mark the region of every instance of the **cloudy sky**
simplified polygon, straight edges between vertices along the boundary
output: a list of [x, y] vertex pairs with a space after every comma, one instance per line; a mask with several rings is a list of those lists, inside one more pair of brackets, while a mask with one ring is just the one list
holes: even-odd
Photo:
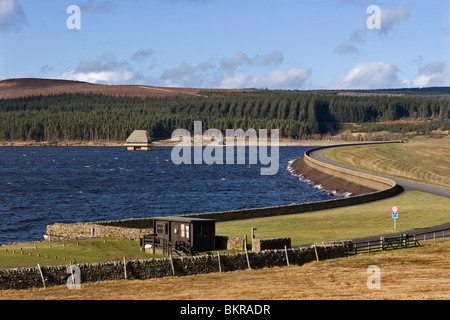
[[[107, 84], [132, 84], [210, 88], [259, 88], [282, 89], [364, 89], [439, 86], [450, 86], [450, 0], [367, 1], [363, 0], [105, 0], [0, 0], [0, 79], [27, 77], [68, 79]], [[73, 4], [81, 10], [73, 10]]]

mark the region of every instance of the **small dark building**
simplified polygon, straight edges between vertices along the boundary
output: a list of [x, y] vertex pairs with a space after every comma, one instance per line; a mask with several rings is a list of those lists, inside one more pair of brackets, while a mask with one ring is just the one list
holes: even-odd
[[141, 250], [155, 252], [155, 250], [161, 251], [165, 254], [171, 254], [171, 250], [183, 251], [187, 253], [191, 253], [195, 251], [204, 251], [213, 250], [215, 246], [215, 220], [198, 218], [182, 217], [159, 217], [153, 219], [153, 234], [145, 235], [140, 239]]

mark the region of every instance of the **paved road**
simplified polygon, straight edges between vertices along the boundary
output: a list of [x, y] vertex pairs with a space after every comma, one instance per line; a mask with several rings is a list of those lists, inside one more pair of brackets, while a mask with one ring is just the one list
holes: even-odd
[[[340, 146], [332, 146], [310, 152], [309, 156], [319, 161], [340, 167], [356, 171], [370, 174], [387, 178], [393, 180], [405, 190], [415, 190], [425, 192], [439, 196], [450, 198], [450, 189], [442, 187], [421, 183], [399, 178], [375, 173], [343, 165], [330, 160], [324, 157], [324, 152], [331, 149], [337, 148]], [[439, 238], [444, 236], [449, 238], [450, 234], [450, 222], [442, 225], [425, 228], [404, 231], [401, 233], [418, 234], [423, 238], [417, 238], [421, 240], [423, 239], [425, 233], [428, 240], [431, 233], [434, 237]], [[375, 241], [379, 240], [380, 236], [368, 236], [370, 237], [365, 237], [353, 239], [353, 242], [360, 242]], [[386, 237], [394, 236], [398, 236], [399, 232], [395, 233], [384, 235]], [[446, 229], [445, 235], [442, 231], [434, 233], [436, 231]]]
[[337, 163], [330, 160], [324, 157], [324, 152], [332, 149], [340, 147], [338, 146], [334, 146], [312, 151], [309, 156], [319, 161], [334, 165], [340, 167], [370, 174], [383, 177], [388, 178], [395, 181], [395, 182], [406, 190], [416, 190], [425, 192], [436, 195], [445, 197], [450, 198], [450, 189], [442, 187], [421, 183], [399, 178], [375, 173], [372, 172], [354, 168]]

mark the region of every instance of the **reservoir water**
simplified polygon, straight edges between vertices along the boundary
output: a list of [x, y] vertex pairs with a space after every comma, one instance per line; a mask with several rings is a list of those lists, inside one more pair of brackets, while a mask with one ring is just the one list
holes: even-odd
[[245, 208], [265, 207], [330, 199], [333, 195], [302, 181], [289, 170], [289, 163], [303, 154], [309, 147], [279, 147], [279, 169], [277, 175], [260, 175], [261, 164], [220, 164], [175, 165], [171, 159], [171, 147], [154, 147], [150, 152], [128, 152], [122, 147], [0, 147], [0, 244], [15, 242], [40, 240], [46, 231], [46, 225], [58, 222], [66, 223], [110, 220], [231, 210]]

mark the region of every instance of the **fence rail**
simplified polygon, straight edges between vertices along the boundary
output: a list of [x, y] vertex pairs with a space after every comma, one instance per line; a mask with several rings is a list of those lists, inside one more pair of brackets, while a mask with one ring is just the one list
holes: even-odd
[[446, 228], [444, 229], [436, 230], [428, 232], [416, 233], [412, 234], [406, 233], [401, 233], [396, 237], [385, 237], [381, 236], [380, 239], [372, 239], [367, 241], [363, 241], [353, 242], [347, 249], [347, 255], [351, 255], [361, 253], [373, 253], [383, 251], [394, 250], [398, 249], [416, 247], [421, 245], [421, 243], [431, 240], [434, 240], [439, 238], [450, 237], [450, 228]]

